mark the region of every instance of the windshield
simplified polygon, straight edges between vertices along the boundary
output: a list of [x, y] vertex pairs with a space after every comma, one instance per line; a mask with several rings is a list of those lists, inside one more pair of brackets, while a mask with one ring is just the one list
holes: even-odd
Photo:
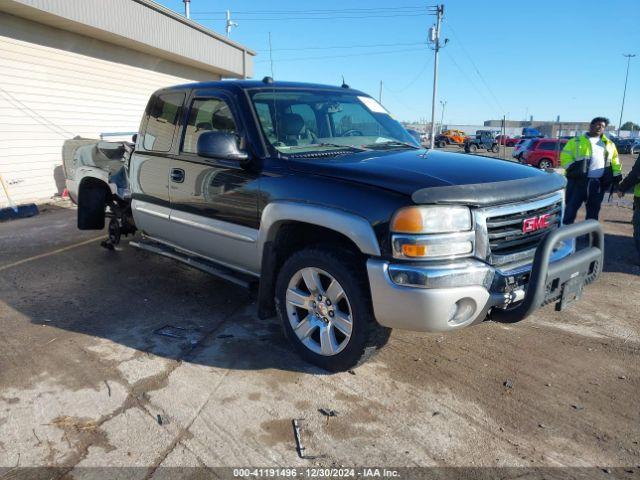
[[251, 97], [265, 138], [274, 149], [283, 154], [301, 156], [311, 152], [328, 154], [335, 152], [382, 149], [420, 148], [418, 142], [376, 101], [370, 97], [347, 92], [312, 90], [271, 89], [252, 92]]

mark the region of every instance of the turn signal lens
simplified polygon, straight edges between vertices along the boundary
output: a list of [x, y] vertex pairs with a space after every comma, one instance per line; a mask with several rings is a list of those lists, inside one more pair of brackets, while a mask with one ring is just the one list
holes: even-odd
[[422, 257], [426, 256], [427, 249], [427, 245], [407, 244], [403, 244], [402, 247], [402, 251], [405, 256], [410, 257]]
[[418, 208], [406, 208], [397, 212], [392, 221], [391, 230], [395, 232], [404, 233], [421, 233], [423, 229], [422, 214]]

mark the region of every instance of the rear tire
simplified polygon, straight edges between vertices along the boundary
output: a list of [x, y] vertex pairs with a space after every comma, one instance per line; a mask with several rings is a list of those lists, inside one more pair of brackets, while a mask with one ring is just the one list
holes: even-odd
[[446, 142], [441, 140], [437, 142], [437, 147], [440, 148], [445, 148], [446, 144]]
[[303, 359], [319, 367], [332, 372], [345, 371], [363, 363], [388, 341], [391, 329], [379, 325], [374, 318], [364, 266], [358, 258], [347, 253], [338, 253], [330, 248], [306, 248], [297, 252], [287, 259], [278, 274], [276, 285], [276, 306], [286, 337]]
[[491, 146], [490, 151], [494, 153], [498, 153], [500, 148], [499, 149], [499, 145], [497, 143]]
[[469, 144], [465, 150], [467, 153], [471, 153], [473, 154], [477, 152], [478, 148], [475, 144], [471, 144], [470, 146]]

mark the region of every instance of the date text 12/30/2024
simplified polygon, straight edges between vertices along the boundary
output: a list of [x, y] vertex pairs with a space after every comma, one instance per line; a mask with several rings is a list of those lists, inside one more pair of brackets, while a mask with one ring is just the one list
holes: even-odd
[[238, 478], [257, 477], [273, 478], [284, 477], [294, 478], [296, 477], [319, 478], [399, 478], [399, 472], [393, 469], [379, 468], [277, 468], [238, 468], [233, 470], [233, 476]]

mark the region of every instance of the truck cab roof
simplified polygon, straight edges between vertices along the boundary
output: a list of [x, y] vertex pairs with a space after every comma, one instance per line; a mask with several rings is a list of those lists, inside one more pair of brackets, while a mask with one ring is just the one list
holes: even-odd
[[264, 80], [226, 80], [206, 82], [197, 82], [178, 85], [163, 89], [164, 91], [201, 89], [214, 88], [232, 91], [256, 89], [268, 88], [279, 89], [304, 89], [329, 90], [339, 92], [346, 92], [359, 95], [370, 96], [363, 92], [346, 86], [341, 86], [301, 82], [279, 81], [270, 81]]

